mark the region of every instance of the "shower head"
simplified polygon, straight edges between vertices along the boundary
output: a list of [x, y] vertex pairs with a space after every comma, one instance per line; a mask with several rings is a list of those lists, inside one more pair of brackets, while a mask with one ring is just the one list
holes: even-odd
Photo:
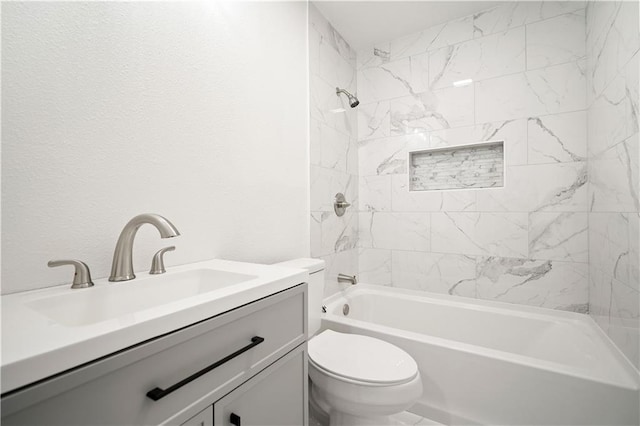
[[350, 107], [354, 108], [359, 105], [359, 101], [356, 96], [353, 95], [344, 89], [339, 89], [341, 88], [336, 87], [336, 93], [338, 96], [341, 92], [345, 94], [348, 98]]

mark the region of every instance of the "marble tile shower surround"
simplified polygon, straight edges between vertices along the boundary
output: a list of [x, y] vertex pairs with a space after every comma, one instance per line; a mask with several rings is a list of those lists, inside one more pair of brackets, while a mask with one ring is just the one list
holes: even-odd
[[[584, 2], [505, 2], [495, 7], [394, 40], [357, 51], [357, 91], [362, 105], [357, 109], [359, 223], [358, 228], [358, 256], [360, 279], [365, 282], [582, 312], [588, 312], [589, 208], [587, 129], [587, 64], [585, 38], [586, 6]], [[501, 189], [409, 192], [408, 152], [498, 140], [504, 141], [505, 187]], [[452, 83], [472, 78], [473, 83], [456, 88]], [[623, 202], [625, 197], [607, 193]]]
[[[639, 60], [638, 1], [550, 2], [503, 2], [495, 7], [362, 50], [356, 54], [314, 7], [310, 7], [312, 211], [312, 253], [327, 260], [327, 277], [356, 268], [363, 282], [425, 290], [589, 313], [637, 367], [640, 363], [640, 214], [638, 70]], [[412, 192], [408, 191], [407, 151], [488, 141], [505, 140], [506, 187], [501, 190]], [[361, 106], [342, 115], [329, 112], [346, 104], [332, 95], [336, 84], [358, 93]], [[338, 221], [329, 204], [338, 187], [357, 205], [357, 210]], [[473, 84], [452, 88], [453, 82], [471, 77]]]
[[590, 314], [615, 343], [636, 366], [640, 367], [640, 179], [640, 137], [638, 131], [639, 108], [638, 75], [640, 64], [640, 34], [638, 20], [638, 2], [587, 2], [586, 14], [587, 92], [588, 111], [587, 148], [589, 181], [588, 190], [589, 294]]
[[324, 259], [327, 280], [326, 295], [339, 290], [336, 278], [339, 273], [357, 274], [358, 268], [358, 258], [356, 245], [359, 217], [354, 208], [348, 210], [344, 216], [338, 218], [332, 209], [335, 194], [341, 191], [352, 204], [358, 205], [358, 159], [356, 111], [349, 107], [346, 97], [336, 95], [336, 87], [344, 88], [352, 93], [356, 92], [356, 54], [348, 44], [311, 3], [309, 9], [309, 55], [310, 77], [310, 165], [311, 256]]

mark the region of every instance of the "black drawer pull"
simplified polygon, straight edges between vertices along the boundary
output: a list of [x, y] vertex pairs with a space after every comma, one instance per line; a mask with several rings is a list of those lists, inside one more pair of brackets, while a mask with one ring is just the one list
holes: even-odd
[[185, 385], [238, 356], [265, 341], [264, 338], [257, 336], [253, 336], [250, 344], [223, 358], [175, 384], [166, 389], [162, 389], [157, 387], [147, 392], [146, 396], [155, 401], [157, 401]]
[[231, 413], [230, 418], [230, 423], [235, 426], [241, 426], [241, 417], [234, 413]]

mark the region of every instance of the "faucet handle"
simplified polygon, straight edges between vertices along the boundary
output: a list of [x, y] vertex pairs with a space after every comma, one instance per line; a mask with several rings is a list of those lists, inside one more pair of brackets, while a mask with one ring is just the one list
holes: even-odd
[[170, 246], [159, 250], [154, 256], [152, 260], [151, 271], [150, 269], [149, 274], [162, 274], [166, 272], [164, 264], [163, 256], [166, 252], [175, 250], [175, 246]]
[[337, 193], [335, 197], [334, 206], [334, 210], [337, 216], [341, 217], [345, 214], [346, 208], [351, 206], [352, 205], [348, 202], [347, 202], [345, 197], [343, 193]]
[[49, 261], [48, 264], [49, 267], [56, 267], [66, 265], [73, 265], [75, 268], [73, 282], [71, 288], [74, 289], [83, 288], [87, 288], [93, 286], [94, 284], [92, 281], [89, 268], [87, 264], [79, 260], [68, 259], [70, 260], [61, 260]]

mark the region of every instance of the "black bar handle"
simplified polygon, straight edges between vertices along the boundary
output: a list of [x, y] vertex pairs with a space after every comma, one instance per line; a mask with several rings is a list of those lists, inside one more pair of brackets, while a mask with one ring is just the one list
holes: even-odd
[[250, 344], [223, 358], [175, 384], [166, 389], [162, 389], [157, 387], [147, 392], [146, 396], [155, 401], [157, 401], [185, 385], [193, 381], [216, 368], [256, 346], [265, 341], [265, 339], [258, 336], [253, 336]]
[[230, 418], [230, 423], [235, 426], [241, 426], [241, 417], [234, 413], [231, 413]]

